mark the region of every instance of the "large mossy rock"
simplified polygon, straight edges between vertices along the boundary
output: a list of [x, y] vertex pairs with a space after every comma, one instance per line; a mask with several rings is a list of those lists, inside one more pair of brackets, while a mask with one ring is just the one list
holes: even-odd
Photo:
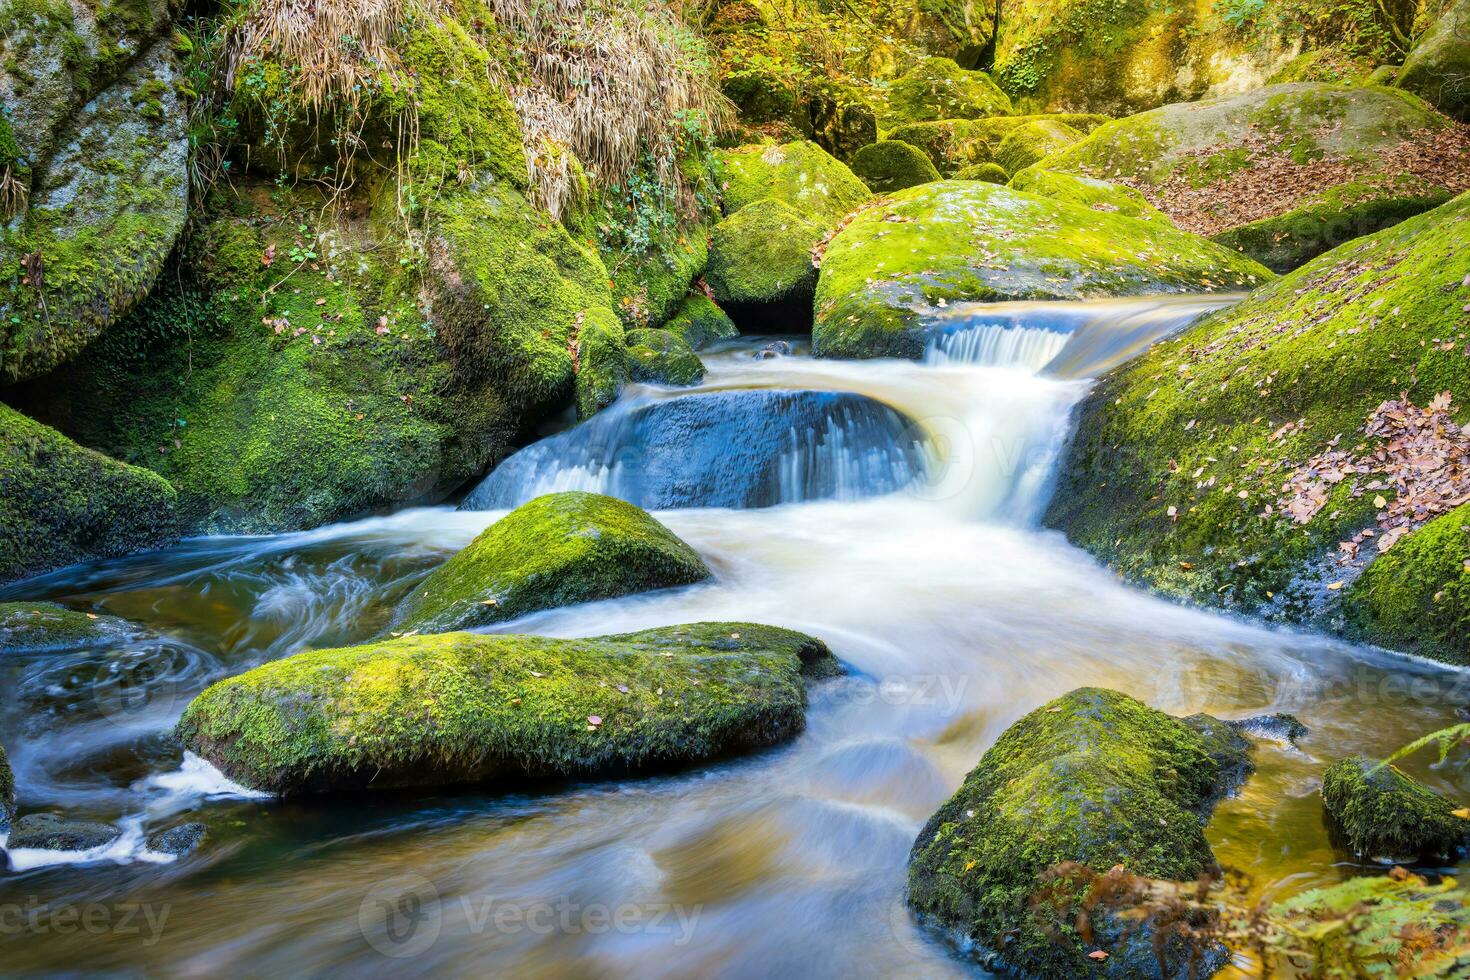
[[1101, 211], [1114, 212], [1131, 217], [1168, 223], [1168, 218], [1150, 204], [1142, 193], [1132, 188], [1094, 178], [1056, 172], [1035, 167], [1027, 167], [1008, 181], [1011, 189], [1039, 195]]
[[[1271, 610], [1294, 621], [1314, 614], [1312, 606], [1347, 574], [1333, 559], [1358, 531], [1376, 528], [1376, 514], [1398, 494], [1395, 477], [1344, 470], [1351, 459], [1371, 460], [1388, 441], [1364, 430], [1382, 404], [1401, 398], [1425, 407], [1443, 392], [1456, 393], [1452, 409], [1463, 414], [1459, 396], [1470, 390], [1470, 364], [1459, 336], [1470, 297], [1470, 194], [1447, 205], [1330, 252], [1193, 327], [1104, 378], [1082, 406], [1078, 427], [1045, 521], [1129, 578], [1177, 597], [1248, 611]], [[1431, 540], [1420, 552], [1410, 549], [1398, 565], [1406, 595], [1451, 572]], [[1376, 620], [1375, 637], [1389, 645], [1413, 645], [1434, 656], [1433, 623], [1420, 624], [1401, 613]], [[1316, 456], [1341, 450], [1343, 457], [1314, 466]], [[1395, 546], [1407, 549], [1424, 528]], [[1298, 494], [1317, 503], [1302, 510]]]
[[1279, 85], [1199, 103], [1174, 104], [1103, 125], [1081, 141], [1040, 161], [1043, 168], [1122, 183], [1138, 189], [1182, 228], [1224, 240], [1277, 269], [1293, 267], [1352, 238], [1374, 232], [1470, 187], [1470, 138], [1417, 97], [1395, 89], [1321, 84]]
[[703, 364], [690, 346], [679, 334], [664, 329], [639, 329], [627, 333], [627, 353], [630, 377], [633, 381], [673, 386], [689, 386], [699, 383], [706, 373]]
[[852, 169], [874, 193], [884, 194], [940, 179], [940, 175], [925, 152], [909, 144], [894, 140], [884, 140], [870, 144], [857, 152], [852, 161]]
[[1008, 132], [995, 149], [995, 161], [1009, 173], [1014, 175], [1050, 155], [1060, 151], [1082, 139], [1083, 133], [1061, 122], [1053, 120], [1037, 120], [1017, 127]]
[[999, 115], [1011, 115], [1011, 101], [985, 72], [963, 70], [950, 58], [931, 57], [923, 59], [905, 74], [893, 82], [887, 91], [885, 107], [878, 120], [880, 131], [887, 132], [901, 125], [926, 121], [956, 119], [976, 119]]
[[[1249, 744], [1229, 727], [1207, 716], [1178, 720], [1119, 692], [1084, 687], [1033, 711], [1004, 732], [956, 792], [925, 824], [910, 856], [908, 901], [916, 911], [991, 953], [994, 965], [1024, 976], [1153, 976], [1157, 969], [1148, 935], [1125, 936], [1125, 924], [1096, 915], [1089, 940], [1078, 934], [1079, 917], [1089, 906], [1085, 872], [1105, 873], [1116, 866], [1143, 878], [1192, 881], [1216, 866], [1203, 830], [1214, 805], [1250, 771]], [[1087, 955], [1098, 947], [1110, 953], [1105, 964]]]
[[1455, 857], [1460, 848], [1470, 841], [1470, 821], [1454, 815], [1455, 805], [1392, 765], [1381, 765], [1365, 758], [1348, 758], [1333, 765], [1325, 772], [1321, 793], [1325, 811], [1348, 848], [1359, 858], [1407, 862], [1444, 860]]
[[899, 193], [854, 217], [829, 243], [821, 264], [813, 338], [814, 352], [825, 357], [919, 357], [925, 347], [929, 317], [946, 304], [960, 300], [1070, 299], [1247, 288], [1271, 278], [1269, 271], [1229, 249], [1163, 225], [1025, 193], [985, 182], [952, 180], [923, 185]]
[[1386, 554], [1380, 554], [1344, 593], [1343, 603], [1349, 634], [1376, 645], [1389, 646], [1450, 663], [1470, 665], [1470, 502], [1426, 523]]
[[77, 562], [119, 556], [166, 546], [180, 538], [176, 490], [155, 473], [119, 462], [78, 445], [61, 434], [0, 404], [0, 582], [23, 578]]
[[872, 196], [865, 184], [845, 165], [811, 141], [782, 144], [758, 144], [722, 151], [719, 156], [724, 180], [722, 207], [726, 215], [732, 215], [752, 203], [764, 198], [773, 198], [796, 209], [803, 217], [829, 226]]
[[1395, 79], [1395, 84], [1421, 97], [1448, 115], [1465, 122], [1470, 122], [1470, 0], [1456, 0], [1418, 41], [1409, 53]]
[[528, 779], [621, 775], [693, 764], [786, 742], [804, 728], [805, 677], [830, 676], [839, 668], [822, 641], [789, 630], [744, 623], [700, 623], [616, 636], [576, 639], [460, 633], [411, 637], [350, 648], [314, 651], [273, 662], [210, 686], [188, 706], [177, 729], [185, 745], [248, 787], [283, 794], [477, 783], [511, 789]]
[[[26, 201], [0, 232], [0, 383], [35, 378], [74, 357], [86, 344], [132, 309], [150, 290], [184, 225], [188, 201], [186, 114], [170, 49], [161, 41], [80, 107], [55, 120], [55, 131], [37, 132], [44, 120], [13, 108], [9, 98], [0, 119], [0, 171], [23, 187]], [[30, 53], [17, 53], [28, 71], [65, 73], [59, 65], [29, 62]], [[13, 87], [16, 68], [6, 67], [6, 76]]]
[[1067, 114], [1063, 113], [1026, 116], [997, 116], [985, 119], [942, 120], [909, 124], [897, 127], [887, 134], [887, 139], [905, 142], [923, 149], [942, 175], [955, 176], [960, 168], [996, 161], [1000, 145], [1016, 130], [1034, 125], [1059, 126], [1085, 134], [1108, 121], [1108, 117], [1094, 114]]
[[523, 505], [489, 527], [417, 587], [400, 610], [397, 631], [439, 632], [488, 625], [544, 609], [700, 582], [711, 577], [709, 569], [695, 551], [640, 508], [612, 497], [576, 491], [544, 495]]
[[783, 302], [808, 303], [814, 290], [818, 274], [811, 255], [825, 234], [828, 227], [819, 219], [813, 220], [779, 199], [768, 198], [752, 202], [721, 222], [714, 229], [705, 279], [719, 303], [744, 305]]
[[701, 293], [694, 293], [686, 298], [668, 321], [663, 324], [663, 329], [680, 337], [696, 352], [717, 341], [731, 338], [739, 335], [739, 329], [730, 318], [713, 300]]
[[50, 602], [0, 602], [0, 654], [29, 653], [83, 649], [102, 645], [126, 643], [150, 635], [146, 629], [121, 618], [78, 612]]

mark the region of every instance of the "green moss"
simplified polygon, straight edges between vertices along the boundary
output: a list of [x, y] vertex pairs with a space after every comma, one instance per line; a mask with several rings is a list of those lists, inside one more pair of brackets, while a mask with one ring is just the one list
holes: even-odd
[[1150, 204], [1143, 194], [1132, 188], [1093, 178], [1060, 173], [1033, 166], [1020, 171], [1008, 183], [1012, 189], [1040, 195], [1102, 211], [1111, 211], [1131, 217], [1168, 222], [1167, 218]]
[[1470, 665], [1470, 504], [1465, 504], [1439, 517], [1407, 536], [1389, 552], [1378, 556], [1346, 592], [1343, 603], [1350, 631], [1361, 639], [1455, 664]]
[[720, 152], [724, 186], [722, 208], [728, 216], [759, 199], [772, 198], [794, 207], [803, 217], [829, 225], [871, 197], [867, 187], [844, 165], [812, 142], [796, 142], [783, 145], [751, 145]]
[[1456, 0], [1420, 38], [1409, 53], [1395, 79], [1396, 85], [1421, 97], [1451, 117], [1470, 122], [1470, 0]]
[[672, 318], [664, 324], [663, 329], [680, 337], [694, 350], [698, 351], [719, 340], [738, 336], [739, 330], [731, 319], [714, 302], [702, 293], [695, 293], [687, 296]]
[[1042, 159], [1071, 145], [1082, 138], [1082, 133], [1060, 122], [1048, 120], [1030, 122], [1015, 128], [1005, 135], [995, 150], [995, 162], [1014, 175]]
[[398, 629], [439, 632], [496, 623], [542, 609], [621, 596], [642, 591], [695, 583], [711, 577], [708, 568], [695, 552], [640, 508], [614, 498], [583, 492], [549, 494], [523, 505], [490, 527], [416, 588], [400, 610]]
[[629, 332], [627, 336], [630, 377], [634, 381], [674, 386], [689, 386], [699, 383], [705, 375], [704, 366], [693, 350], [681, 336], [668, 330], [646, 329]]
[[[1320, 569], [1314, 562], [1375, 520], [1374, 493], [1364, 489], [1370, 477], [1344, 479], [1312, 520], [1298, 526], [1280, 511], [1282, 485], [1301, 465], [1333, 444], [1353, 452], [1370, 450], [1361, 429], [1377, 405], [1402, 395], [1423, 406], [1439, 393], [1470, 391], [1470, 366], [1456, 337], [1462, 328], [1470, 254], [1462, 245], [1470, 225], [1470, 194], [1449, 204], [1333, 250], [1253, 294], [1238, 306], [1212, 316], [1103, 379], [1081, 408], [1078, 430], [1045, 521], [1128, 577], [1178, 597], [1299, 620], [1309, 614], [1323, 585], [1339, 576], [1334, 564]], [[1381, 642], [1398, 643], [1396, 631], [1378, 630]], [[1413, 644], [1423, 634], [1413, 626], [1402, 641]]]
[[1361, 858], [1410, 861], [1452, 858], [1470, 838], [1470, 822], [1453, 815], [1454, 805], [1392, 765], [1381, 766], [1364, 758], [1348, 758], [1333, 765], [1325, 772], [1321, 793], [1326, 812], [1352, 852]]
[[883, 140], [869, 145], [858, 151], [852, 161], [852, 170], [876, 193], [886, 193], [940, 179], [940, 175], [925, 152], [909, 144], [894, 140]]
[[118, 462], [71, 442], [60, 434], [0, 404], [0, 581], [10, 581], [80, 561], [123, 555], [165, 546], [179, 538], [175, 491], [166, 481], [147, 471]]
[[81, 613], [50, 602], [0, 602], [0, 653], [9, 653], [79, 649], [109, 643], [120, 643], [146, 635], [146, 630], [118, 617]]
[[712, 236], [709, 262], [704, 277], [719, 302], [758, 303], [810, 297], [818, 276], [812, 260], [812, 250], [823, 237], [825, 229], [819, 222], [807, 219], [795, 209], [776, 199], [764, 199], [751, 203], [717, 225]]
[[[1078, 913], [1085, 907], [1086, 893], [1067, 878], [1043, 883], [1049, 869], [1070, 862], [1102, 873], [1116, 866], [1143, 877], [1190, 881], [1215, 866], [1203, 825], [1216, 801], [1231, 788], [1230, 777], [1249, 769], [1248, 744], [1240, 735], [1218, 745], [1189, 725], [1114, 691], [1082, 688], [1037, 709], [1007, 729], [920, 833], [910, 857], [908, 901], [915, 909], [998, 954], [1001, 965], [1030, 976], [1080, 976], [1103, 972], [1086, 954], [1095, 947], [1113, 948], [1117, 936], [1095, 935], [1085, 942], [1077, 931]], [[1093, 926], [1102, 934], [1109, 926], [1099, 920]]]
[[674, 314], [705, 266], [708, 256], [708, 230], [701, 223], [687, 228], [670, 227], [659, 231], [658, 240], [644, 250], [634, 253], [613, 249], [603, 249], [602, 256], [610, 272], [615, 308], [628, 329], [661, 325]]
[[582, 317], [575, 330], [575, 400], [579, 418], [585, 419], [613, 403], [629, 379], [629, 369], [624, 328], [620, 320], [607, 308], [593, 307]]
[[1270, 85], [1305, 82], [1319, 82], [1357, 84], [1364, 84], [1372, 69], [1371, 62], [1363, 58], [1353, 58], [1331, 48], [1319, 48], [1304, 52], [1276, 71], [1267, 81]]
[[1066, 299], [1239, 288], [1271, 278], [1267, 270], [1223, 247], [1163, 225], [1094, 210], [977, 181], [943, 181], [905, 190], [855, 217], [828, 243], [817, 288], [813, 346], [818, 355], [844, 357], [921, 356], [927, 339], [926, 317], [943, 303], [961, 300]]
[[512, 787], [522, 780], [573, 775], [612, 775], [692, 764], [784, 742], [803, 729], [805, 704], [803, 677], [834, 673], [836, 665], [821, 641], [787, 630], [742, 623], [704, 623], [609, 637], [565, 641], [531, 636], [454, 633], [306, 653], [270, 663], [207, 688], [185, 711], [177, 730], [186, 745], [250, 787], [288, 794], [335, 790], [482, 783]]
[[1053, 114], [1030, 116], [1003, 116], [977, 120], [943, 120], [899, 126], [887, 134], [887, 139], [907, 142], [924, 150], [942, 175], [955, 175], [963, 167], [993, 162], [1002, 141], [1016, 129], [1036, 123], [1061, 125], [1086, 133], [1109, 120], [1105, 116], [1081, 114]]
[[921, 60], [907, 73], [892, 83], [887, 92], [886, 105], [878, 120], [880, 131], [885, 133], [898, 126], [931, 120], [972, 119], [1011, 114], [1013, 110], [1009, 97], [984, 72], [962, 70], [951, 58], [929, 57]]
[[995, 163], [988, 163], [973, 164], [962, 167], [953, 175], [953, 179], [960, 180], [975, 180], [997, 184], [1007, 184], [1010, 179], [1004, 168]]
[[1212, 237], [1215, 241], [1242, 252], [1277, 272], [1287, 272], [1344, 242], [1373, 233], [1447, 202], [1452, 194], [1433, 183], [1406, 171], [1392, 175], [1384, 174], [1340, 184], [1298, 200], [1289, 211], [1230, 229]]

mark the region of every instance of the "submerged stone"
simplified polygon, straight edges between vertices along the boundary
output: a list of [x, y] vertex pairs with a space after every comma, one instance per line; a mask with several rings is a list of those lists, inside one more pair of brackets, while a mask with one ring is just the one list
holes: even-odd
[[184, 824], [150, 835], [146, 841], [147, 850], [180, 857], [194, 851], [204, 840], [207, 835], [207, 828], [203, 823], [192, 822]]
[[186, 710], [177, 730], [187, 746], [251, 789], [287, 794], [477, 783], [509, 789], [529, 779], [621, 775], [684, 766], [780, 744], [803, 730], [806, 701], [804, 679], [831, 675], [840, 669], [822, 641], [789, 630], [744, 623], [700, 623], [590, 639], [459, 633], [412, 637], [344, 649], [312, 651], [272, 662], [206, 688]]
[[497, 623], [539, 610], [699, 582], [710, 577], [711, 572], [696, 552], [640, 508], [612, 497], [576, 491], [539, 496], [494, 523], [415, 588], [399, 610], [397, 631], [442, 632]]
[[1350, 850], [1360, 858], [1410, 862], [1453, 858], [1470, 840], [1470, 821], [1454, 815], [1455, 805], [1392, 765], [1382, 765], [1357, 756], [1339, 761], [1325, 772], [1321, 793], [1326, 813]]
[[876, 496], [901, 490], [926, 474], [925, 436], [918, 425], [887, 405], [851, 392], [744, 390], [703, 392], [618, 407], [590, 421], [521, 450], [498, 467], [464, 500], [464, 509], [497, 509], [514, 506], [567, 485], [610, 494], [651, 510], [697, 507], [753, 508], [836, 497]]
[[1114, 869], [1143, 878], [1190, 882], [1216, 866], [1203, 830], [1214, 805], [1250, 771], [1249, 743], [1224, 723], [1203, 715], [1180, 721], [1119, 692], [1084, 687], [1033, 711], [1004, 732], [950, 800], [932, 816], [919, 835], [910, 857], [908, 902], [921, 915], [979, 945], [993, 967], [1028, 976], [1086, 976], [1101, 969], [1089, 953], [1099, 948], [1108, 953], [1106, 973], [1152, 977], [1159, 968], [1145, 923], [1094, 914], [1089, 940], [1079, 935], [1079, 917], [1092, 907], [1097, 876]]

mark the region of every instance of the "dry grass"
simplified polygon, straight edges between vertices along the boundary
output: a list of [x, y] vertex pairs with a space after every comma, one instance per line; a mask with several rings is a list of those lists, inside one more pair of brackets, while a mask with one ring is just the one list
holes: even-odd
[[0, 174], [0, 217], [8, 218], [25, 210], [29, 195], [29, 187], [14, 174], [12, 167], [7, 165]]
[[676, 164], [687, 126], [698, 123], [715, 128], [727, 125], [734, 113], [717, 88], [713, 69], [696, 37], [684, 26], [676, 9], [658, 0], [612, 4], [590, 0], [488, 0], [499, 22], [524, 40], [522, 52], [527, 72], [509, 87], [521, 121], [527, 161], [536, 201], [558, 218], [577, 196], [573, 156], [582, 164], [594, 186], [619, 185], [647, 159], [659, 185], [689, 193]]

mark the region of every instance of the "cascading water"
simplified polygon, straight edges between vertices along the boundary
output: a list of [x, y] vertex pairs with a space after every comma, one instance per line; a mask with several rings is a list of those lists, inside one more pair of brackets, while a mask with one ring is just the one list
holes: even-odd
[[[716, 574], [708, 584], [547, 611], [494, 628], [563, 636], [613, 633], [704, 619], [767, 622], [821, 635], [851, 670], [846, 677], [813, 686], [806, 732], [788, 747], [694, 772], [622, 782], [566, 785], [509, 797], [488, 791], [311, 804], [255, 799], [198, 760], [182, 757], [167, 735], [184, 701], [211, 680], [303, 649], [367, 641], [387, 625], [392, 605], [429, 570], [504, 512], [423, 508], [293, 535], [192, 540], [169, 551], [76, 569], [0, 590], [0, 598], [54, 598], [76, 608], [124, 616], [166, 635], [156, 649], [173, 651], [142, 709], [112, 716], [85, 702], [83, 687], [107, 670], [95, 651], [69, 659], [30, 655], [0, 662], [19, 709], [0, 716], [0, 741], [12, 752], [22, 812], [58, 810], [125, 830], [116, 849], [51, 859], [26, 851], [22, 873], [0, 878], [0, 908], [140, 905], [169, 911], [159, 931], [0, 932], [7, 972], [231, 973], [384, 976], [402, 974], [663, 976], [967, 976], [975, 971], [916, 926], [903, 901], [905, 858], [918, 830], [1010, 722], [1045, 700], [1084, 684], [1119, 688], [1175, 714], [1295, 712], [1312, 731], [1299, 750], [1262, 743], [1244, 795], [1223, 803], [1209, 829], [1217, 857], [1252, 876], [1249, 900], [1287, 895], [1338, 877], [1316, 792], [1325, 762], [1354, 753], [1377, 757], [1454, 719], [1467, 694], [1462, 675], [1339, 642], [1264, 628], [1162, 602], [1130, 588], [1035, 522], [1086, 379], [1230, 298], [1178, 298], [948, 308], [926, 361], [831, 362], [803, 356], [756, 360], [750, 340], [705, 355], [709, 376], [695, 391], [635, 389], [603, 416], [513, 456], [475, 494], [495, 509], [550, 488], [578, 485], [677, 503], [656, 516], [704, 556]], [[410, 887], [424, 938], [404, 960], [362, 923], [361, 911]], [[140, 833], [180, 819], [205, 821], [211, 837], [195, 856], [168, 863], [142, 849]], [[1458, 774], [1408, 763], [1418, 776], [1451, 793], [1470, 790]]]

